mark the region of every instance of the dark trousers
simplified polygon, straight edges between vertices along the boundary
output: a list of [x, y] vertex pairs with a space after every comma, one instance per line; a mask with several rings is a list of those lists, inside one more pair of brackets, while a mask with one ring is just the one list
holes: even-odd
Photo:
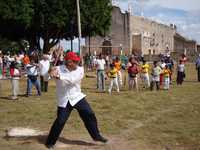
[[97, 120], [94, 113], [89, 105], [85, 99], [85, 98], [80, 101], [74, 106], [71, 106], [69, 102], [65, 108], [59, 107], [58, 106], [57, 117], [51, 128], [49, 135], [46, 142], [46, 145], [55, 145], [56, 142], [64, 126], [70, 115], [70, 114], [74, 108], [77, 110], [80, 116], [84, 123], [84, 124], [88, 131], [90, 135], [93, 139], [97, 139], [100, 135], [97, 124]]
[[40, 80], [41, 90], [43, 92], [47, 92], [48, 90], [48, 81], [44, 81], [44, 77], [42, 76], [40, 76]]
[[200, 81], [200, 67], [197, 68], [198, 78], [199, 83]]
[[179, 72], [178, 70], [177, 77], [177, 83], [178, 85], [182, 85], [182, 84], [184, 80], [184, 72]]
[[27, 95], [31, 95], [32, 91], [31, 93], [32, 87], [33, 84], [35, 86], [37, 90], [37, 94], [40, 95], [41, 95], [41, 91], [39, 82], [37, 78], [37, 76], [28, 76], [27, 83]]
[[158, 81], [153, 81], [152, 80], [150, 88], [152, 92], [154, 88], [155, 83], [156, 85], [156, 89], [159, 90], [160, 88], [160, 82]]

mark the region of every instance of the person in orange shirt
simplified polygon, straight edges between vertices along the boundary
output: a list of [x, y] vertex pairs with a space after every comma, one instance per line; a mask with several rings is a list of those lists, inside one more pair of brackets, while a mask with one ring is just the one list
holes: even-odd
[[23, 64], [26, 65], [30, 63], [30, 59], [29, 59], [28, 55], [25, 54], [24, 58], [23, 59]]
[[118, 72], [118, 77], [117, 75], [118, 81], [120, 86], [122, 86], [123, 82], [122, 84], [122, 79], [121, 66], [121, 62], [119, 58], [120, 57], [116, 57], [113, 63], [115, 68], [116, 68]]

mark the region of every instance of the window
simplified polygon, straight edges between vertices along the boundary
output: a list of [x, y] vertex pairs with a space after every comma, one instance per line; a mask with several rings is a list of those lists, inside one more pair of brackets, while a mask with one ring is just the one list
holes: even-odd
[[149, 55], [151, 55], [151, 49], [149, 49]]
[[153, 55], [155, 55], [155, 48], [153, 51]]

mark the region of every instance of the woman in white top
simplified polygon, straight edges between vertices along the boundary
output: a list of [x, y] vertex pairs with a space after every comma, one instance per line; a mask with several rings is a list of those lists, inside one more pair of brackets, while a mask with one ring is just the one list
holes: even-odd
[[40, 79], [41, 91], [43, 92], [47, 92], [48, 90], [48, 81], [50, 78], [48, 72], [50, 67], [50, 63], [48, 55], [45, 55], [44, 53], [43, 58], [39, 63], [40, 73]]
[[20, 71], [17, 66], [17, 64], [14, 60], [12, 63], [11, 61], [10, 70], [11, 79], [12, 89], [12, 95], [11, 99], [14, 100], [18, 99], [19, 89], [19, 83], [20, 75], [21, 77]]

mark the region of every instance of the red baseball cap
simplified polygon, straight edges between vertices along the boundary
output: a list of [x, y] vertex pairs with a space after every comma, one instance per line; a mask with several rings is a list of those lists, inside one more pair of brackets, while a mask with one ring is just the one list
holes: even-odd
[[78, 61], [82, 60], [80, 58], [76, 53], [72, 52], [68, 52], [68, 54], [67, 52], [64, 59], [67, 60]]

